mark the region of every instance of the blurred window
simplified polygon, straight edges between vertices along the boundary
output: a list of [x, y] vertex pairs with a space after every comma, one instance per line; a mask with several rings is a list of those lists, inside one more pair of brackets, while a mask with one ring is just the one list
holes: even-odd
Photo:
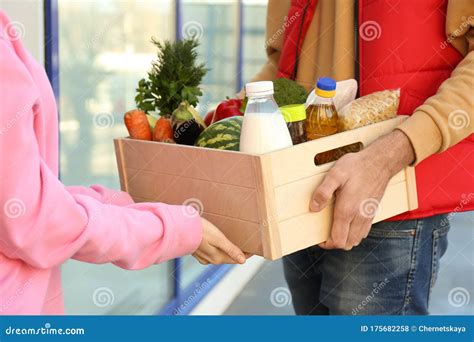
[[[61, 179], [66, 185], [82, 185], [101, 184], [114, 188], [119, 188], [114, 149], [112, 141], [114, 137], [127, 135], [122, 121], [123, 113], [134, 106], [135, 90], [138, 80], [145, 75], [156, 52], [150, 41], [151, 35], [161, 39], [174, 39], [175, 1], [160, 0], [158, 7], [155, 1], [110, 0], [94, 1], [78, 1], [58, 0], [60, 103], [60, 149]], [[129, 272], [112, 265], [93, 265], [69, 260], [63, 268], [63, 285], [65, 293], [66, 313], [71, 314], [153, 314], [169, 301], [173, 293], [172, 262], [161, 264], [142, 271]]]

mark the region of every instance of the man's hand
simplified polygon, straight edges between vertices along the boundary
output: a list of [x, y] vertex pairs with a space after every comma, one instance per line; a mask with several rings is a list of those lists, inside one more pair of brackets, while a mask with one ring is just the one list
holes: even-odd
[[380, 138], [363, 150], [357, 153], [349, 153], [338, 160], [320, 185], [315, 189], [310, 206], [311, 211], [319, 211], [326, 207], [335, 196], [334, 214], [330, 239], [318, 246], [325, 249], [342, 249], [349, 250], [359, 245], [362, 240], [368, 236], [373, 219], [377, 211], [378, 205], [384, 193], [389, 180], [398, 172], [413, 162], [415, 158], [414, 151], [408, 138], [402, 131], [396, 130], [391, 133]]
[[206, 219], [202, 218], [203, 228], [203, 237], [200, 246], [193, 255], [202, 265], [213, 264], [237, 264], [235, 263], [243, 264], [246, 260], [244, 253], [236, 246], [226, 238], [224, 234], [216, 227]]

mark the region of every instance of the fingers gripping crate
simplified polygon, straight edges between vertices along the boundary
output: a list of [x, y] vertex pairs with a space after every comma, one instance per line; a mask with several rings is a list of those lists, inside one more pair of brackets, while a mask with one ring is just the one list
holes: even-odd
[[[309, 205], [313, 191], [319, 185], [334, 163], [315, 165], [315, 156], [323, 152], [351, 144], [360, 143], [365, 146], [397, 127], [404, 118], [397, 118], [330, 136], [263, 155], [253, 155], [244, 153], [121, 138], [115, 140], [115, 147], [122, 191], [126, 191], [138, 202], [162, 202], [170, 204], [195, 203], [202, 211], [202, 215], [224, 232], [226, 236], [243, 250], [273, 260], [324, 241], [329, 237], [333, 210], [332, 204], [318, 213], [309, 212]], [[392, 178], [380, 203], [374, 223], [418, 207], [414, 168], [407, 167]]]

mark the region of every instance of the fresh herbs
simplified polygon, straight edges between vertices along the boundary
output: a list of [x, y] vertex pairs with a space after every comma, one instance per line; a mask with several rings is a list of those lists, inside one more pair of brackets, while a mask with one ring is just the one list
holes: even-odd
[[152, 38], [152, 42], [158, 49], [157, 60], [152, 62], [152, 67], [148, 74], [148, 78], [139, 81], [135, 100], [138, 108], [148, 113], [152, 111], [158, 110], [160, 115], [169, 117], [174, 110], [179, 106], [181, 102], [186, 101], [192, 106], [196, 106], [198, 102], [198, 97], [203, 95], [199, 86], [208, 69], [202, 64], [198, 64], [197, 59], [198, 55], [196, 49], [200, 43], [194, 38], [172, 42], [166, 41], [162, 43]]

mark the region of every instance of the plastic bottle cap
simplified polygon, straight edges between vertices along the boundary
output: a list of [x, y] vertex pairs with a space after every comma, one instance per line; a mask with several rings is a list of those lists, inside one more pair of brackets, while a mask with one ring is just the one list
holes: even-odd
[[254, 96], [259, 96], [272, 95], [274, 92], [273, 82], [271, 81], [261, 81], [257, 82], [247, 83], [245, 88], [247, 97]]
[[298, 104], [294, 105], [290, 105], [284, 106], [279, 108], [284, 118], [287, 123], [293, 122], [302, 121], [306, 119], [306, 114], [305, 105], [303, 104]]
[[329, 97], [333, 97], [335, 96], [336, 84], [335, 80], [331, 78], [327, 77], [320, 77], [316, 85], [315, 92], [318, 96], [329, 98]]

